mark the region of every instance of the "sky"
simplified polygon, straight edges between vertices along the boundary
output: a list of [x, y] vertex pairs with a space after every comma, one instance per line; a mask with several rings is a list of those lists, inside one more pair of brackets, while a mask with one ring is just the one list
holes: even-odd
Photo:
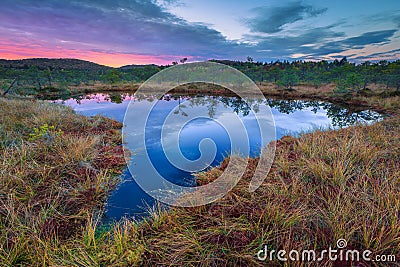
[[38, 58], [77, 58], [115, 67], [132, 64], [168, 64], [186, 57], [191, 61], [200, 61], [214, 59], [246, 60], [249, 55], [256, 61], [268, 62], [278, 60], [332, 60], [346, 56], [349, 61], [358, 63], [363, 61], [394, 60], [400, 58], [400, 0], [338, 0], [334, 1], [316, 0], [305, 1], [259, 0], [106, 0], [0, 0], [0, 58], [9, 59]]

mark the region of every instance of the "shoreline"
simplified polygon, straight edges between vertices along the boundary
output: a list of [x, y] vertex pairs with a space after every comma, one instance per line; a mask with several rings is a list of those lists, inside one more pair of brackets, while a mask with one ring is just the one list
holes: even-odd
[[[108, 264], [125, 263], [129, 265], [151, 264], [157, 262], [161, 264], [173, 262], [174, 253], [179, 253], [182, 257], [179, 261], [180, 265], [190, 263], [188, 256], [176, 251], [171, 254], [166, 254], [171, 246], [187, 244], [182, 240], [197, 240], [197, 236], [206, 236], [195, 242], [202, 242], [202, 246], [208, 247], [207, 244], [214, 244], [216, 248], [207, 248], [218, 255], [225, 263], [228, 259], [221, 251], [217, 252], [216, 249], [226, 248], [224, 250], [241, 254], [241, 246], [257, 238], [257, 234], [250, 231], [250, 224], [254, 227], [251, 217], [260, 216], [260, 220], [266, 220], [265, 216], [260, 213], [259, 206], [247, 199], [249, 196], [244, 192], [245, 185], [240, 184], [221, 201], [202, 207], [186, 209], [174, 208], [168, 211], [154, 210], [150, 217], [139, 223], [131, 221], [123, 221], [115, 224], [112, 229], [95, 237], [96, 221], [94, 213], [84, 220], [85, 224], [78, 227], [82, 233], [73, 235], [60, 243], [55, 244], [41, 236], [38, 241], [47, 243], [50, 248], [46, 253], [54, 256], [41, 259], [50, 264], [64, 264], [57, 255], [62, 253], [67, 255], [67, 259], [71, 260], [89, 255], [97, 255], [98, 262]], [[321, 144], [318, 152], [324, 154], [324, 145], [327, 140], [345, 140], [350, 137], [352, 132], [359, 136], [368, 136], [368, 129], [374, 129], [371, 136], [385, 136], [384, 143], [397, 142], [397, 135], [391, 137], [380, 130], [390, 127], [390, 133], [395, 134], [399, 124], [399, 96], [380, 98], [376, 95], [370, 96], [357, 96], [350, 99], [344, 100], [326, 93], [319, 95], [308, 94], [295, 91], [283, 95], [284, 99], [296, 98], [301, 93], [303, 97], [299, 98], [320, 101], [327, 101], [333, 103], [343, 103], [350, 105], [366, 107], [392, 115], [370, 126], [353, 126], [348, 129], [335, 130], [324, 132], [317, 132], [303, 135], [299, 138], [287, 137], [277, 141], [278, 153], [278, 158], [284, 155], [287, 161], [298, 166], [298, 161], [302, 160], [302, 154], [297, 152], [303, 141], [305, 151], [314, 144], [315, 140]], [[254, 210], [249, 213], [245, 209], [241, 211], [249, 221], [245, 231], [229, 230], [235, 235], [219, 233], [216, 237], [206, 230], [221, 230], [218, 225], [202, 222], [204, 216], [210, 220], [214, 219], [226, 225], [237, 225], [235, 217], [240, 215], [235, 213], [228, 216], [226, 212], [230, 210], [229, 205], [234, 209], [239, 207], [231, 201], [236, 198], [241, 199], [250, 207], [254, 204]], [[292, 165], [285, 165], [279, 161], [274, 163], [274, 167], [268, 177], [283, 176], [279, 179], [274, 179], [272, 186], [267, 179], [262, 188], [268, 192], [275, 186], [282, 187], [284, 182], [288, 186], [298, 179], [285, 170]], [[121, 156], [121, 151], [115, 150], [119, 145], [120, 132], [110, 132], [113, 136], [111, 140], [112, 148], [106, 152], [107, 156], [102, 160], [107, 159], [113, 162], [116, 157]], [[199, 182], [203, 183], [209, 181], [224, 169], [220, 167], [216, 167], [207, 172], [199, 174]], [[236, 263], [240, 264], [258, 265], [254, 258], [241, 258], [235, 258]], [[320, 165], [314, 165], [312, 173], [323, 173], [330, 169], [318, 169]], [[101, 134], [105, 132], [106, 127], [93, 128], [93, 134]], [[396, 157], [390, 161], [392, 171], [396, 174]], [[196, 230], [193, 237], [187, 236], [186, 232], [194, 226]], [[83, 164], [77, 166], [85, 168], [85, 173], [91, 173], [91, 166]], [[114, 125], [112, 120], [106, 119], [105, 124], [110, 123], [112, 127], [117, 129], [121, 125]], [[77, 247], [82, 250], [82, 256], [71, 253]], [[195, 250], [190, 246], [187, 251], [190, 256]], [[201, 258], [207, 262], [214, 263], [211, 258]], [[40, 258], [39, 252], [44, 253], [42, 249], [33, 254]], [[203, 227], [191, 225], [194, 220]], [[117, 240], [126, 240], [118, 246]], [[71, 117], [84, 117], [84, 116], [76, 114]], [[19, 101], [17, 100], [6, 100], [0, 99], [0, 101]], [[105, 171], [113, 165], [105, 166]], [[158, 249], [158, 253], [154, 255], [154, 249]], [[255, 165], [252, 159], [249, 166]], [[122, 245], [124, 250], [116, 249]], [[31, 100], [39, 105], [40, 101]], [[251, 172], [247, 172], [247, 177], [251, 176]], [[359, 139], [357, 143], [364, 144]], [[380, 143], [374, 143], [378, 148]], [[289, 209], [288, 214], [294, 212]], [[19, 243], [13, 240], [14, 245]], [[381, 105], [384, 100], [386, 105]], [[393, 246], [392, 251], [396, 252]], [[334, 188], [332, 184], [328, 186]], [[213, 214], [210, 218], [208, 214]], [[394, 244], [398, 241], [393, 240]], [[184, 239], [181, 239], [183, 233]], [[276, 203], [278, 206], [282, 204]]]
[[[311, 85], [299, 85], [290, 90], [280, 88], [277, 84], [271, 83], [266, 84], [257, 84], [264, 97], [276, 99], [295, 100], [304, 100], [323, 101], [348, 107], [361, 108], [373, 108], [375, 111], [389, 113], [387, 108], [383, 107], [382, 104], [377, 103], [377, 99], [392, 99], [400, 96], [400, 92], [394, 88], [386, 89], [384, 85], [375, 84], [371, 84], [362, 89], [357, 92], [340, 93], [335, 91], [335, 84], [325, 84], [321, 85], [317, 88]], [[65, 96], [61, 92], [51, 93], [35, 96], [41, 99], [56, 99], [73, 97], [95, 93], [127, 93], [134, 94], [140, 86], [140, 83], [126, 84], [110, 85], [104, 84], [92, 86], [73, 87], [69, 87]], [[205, 94], [232, 96], [237, 96], [228, 90], [221, 87], [210, 84], [199, 83], [194, 85], [183, 85], [176, 88], [171, 91], [172, 94], [186, 94], [190, 95]], [[242, 94], [246, 95], [245, 90]]]

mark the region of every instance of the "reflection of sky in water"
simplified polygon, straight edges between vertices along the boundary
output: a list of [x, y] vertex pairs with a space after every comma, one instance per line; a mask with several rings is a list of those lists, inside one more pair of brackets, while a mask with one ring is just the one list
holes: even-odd
[[332, 123], [330, 119], [326, 115], [326, 111], [322, 110], [318, 110], [315, 114], [309, 107], [305, 109], [292, 112], [294, 113], [288, 114], [282, 113], [275, 109], [271, 109], [273, 114], [277, 131], [277, 137], [278, 139], [285, 135], [298, 133], [312, 130], [317, 128], [319, 129], [332, 127]]
[[[188, 160], [197, 160], [200, 156], [199, 143], [206, 138], [210, 138], [216, 145], [216, 156], [212, 162], [213, 167], [218, 165], [231, 150], [231, 144], [226, 130], [218, 123], [209, 118], [199, 118], [182, 125], [185, 118], [184, 113], [196, 112], [203, 113], [212, 110], [217, 121], [224, 119], [229, 121], [229, 115], [233, 109], [239, 110], [239, 116], [249, 135], [250, 151], [237, 151], [241, 148], [233, 148], [233, 152], [239, 152], [243, 155], [258, 156], [261, 144], [260, 133], [254, 116], [251, 112], [247, 115], [246, 106], [235, 98], [223, 97], [216, 97], [228, 105], [224, 105], [211, 98], [207, 101], [197, 101], [196, 97], [189, 98], [185, 97], [179, 100], [172, 97], [169, 101], [165, 100], [159, 101], [149, 116], [146, 127], [146, 144], [150, 159], [159, 173], [173, 183], [189, 186], [194, 185], [193, 176], [189, 173], [178, 169], [171, 164], [163, 152], [161, 141], [161, 130], [165, 131], [164, 150], [173, 149], [171, 137], [179, 133], [179, 149]], [[292, 102], [288, 101], [277, 101], [271, 100], [270, 104], [276, 127], [276, 135], [278, 139], [287, 134], [294, 135], [316, 129], [337, 128], [337, 126], [347, 126], [359, 122], [374, 121], [381, 118], [377, 113], [366, 111], [355, 113], [350, 113], [344, 109], [328, 103], [324, 103], [301, 101]], [[140, 107], [152, 104], [147, 100], [134, 99], [129, 95], [117, 96], [117, 103], [111, 103], [109, 95], [95, 94], [79, 100], [71, 99], [64, 101], [59, 101], [71, 107], [77, 112], [87, 116], [102, 115], [122, 122], [124, 118], [126, 109], [131, 99], [139, 112], [133, 116], [141, 116]], [[110, 219], [118, 219], [125, 215], [139, 214], [146, 203], [152, 205], [153, 201], [151, 197], [144, 193], [132, 178], [127, 169], [124, 173], [124, 182], [113, 192], [108, 201], [106, 215]], [[140, 165], [142, 155], [140, 151], [135, 151], [131, 160], [135, 170], [134, 175], [145, 176], [148, 170]], [[166, 127], [162, 127], [165, 119], [170, 112], [174, 123], [169, 123]], [[126, 144], [130, 150], [134, 150], [135, 144]], [[181, 109], [176, 108], [181, 103]]]

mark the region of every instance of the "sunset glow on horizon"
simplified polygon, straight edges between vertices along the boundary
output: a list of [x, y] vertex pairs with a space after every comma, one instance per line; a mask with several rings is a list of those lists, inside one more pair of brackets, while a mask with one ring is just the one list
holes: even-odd
[[170, 56], [166, 55], [162, 56], [144, 55], [137, 55], [126, 53], [113, 53], [68, 49], [60, 47], [50, 48], [46, 48], [38, 46], [24, 45], [16, 45], [6, 44], [0, 41], [0, 58], [10, 60], [16, 60], [36, 58], [52, 58], [56, 59], [61, 58], [77, 59], [89, 61], [99, 64], [112, 67], [118, 67], [135, 64], [137, 65], [148, 64], [167, 65], [174, 61], [179, 57]]

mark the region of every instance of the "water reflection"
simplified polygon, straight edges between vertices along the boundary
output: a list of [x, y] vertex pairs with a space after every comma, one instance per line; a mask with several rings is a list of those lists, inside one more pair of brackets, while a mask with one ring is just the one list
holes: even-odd
[[292, 113], [296, 111], [307, 109], [316, 114], [320, 109], [326, 111], [326, 116], [332, 120], [332, 126], [341, 128], [359, 123], [363, 123], [374, 122], [379, 120], [383, 118], [382, 114], [369, 110], [357, 111], [353, 111], [353, 112], [346, 108], [331, 103], [325, 102], [314, 101], [294, 100], [279, 100], [267, 99], [269, 106], [276, 109], [282, 113], [288, 114]]
[[[266, 101], [270, 107], [282, 114], [291, 114], [297, 111], [307, 110], [316, 114], [321, 111], [325, 112], [327, 118], [331, 119], [331, 126], [338, 128], [345, 127], [359, 123], [365, 123], [374, 122], [380, 120], [383, 116], [376, 112], [369, 110], [355, 111], [351, 111], [347, 108], [334, 104], [326, 102], [301, 100], [283, 100], [267, 99]], [[215, 117], [215, 109], [219, 103], [223, 103], [228, 107], [238, 114], [246, 116], [250, 113], [251, 108], [256, 112], [258, 111], [258, 106], [264, 102], [262, 99], [255, 99], [247, 98], [244, 100], [237, 97], [213, 96], [209, 96], [206, 98], [193, 96], [171, 95], [165, 95], [162, 100], [165, 101], [178, 101], [178, 109], [174, 112], [183, 116], [187, 116], [186, 109], [198, 106], [203, 106], [207, 107], [210, 118]], [[128, 93], [103, 93], [79, 96], [65, 100], [61, 100], [53, 101], [64, 103], [75, 108], [78, 112], [81, 111], [87, 115], [96, 115], [83, 112], [89, 110], [91, 105], [95, 108], [94, 103], [101, 104], [110, 103], [120, 105], [125, 108], [128, 102], [132, 100], [138, 102], [143, 101], [147, 101], [151, 102], [155, 100], [155, 97], [151, 95], [134, 96]], [[113, 116], [113, 114], [104, 114], [100, 111], [98, 114], [109, 116], [120, 121], [123, 121], [123, 116]], [[247, 103], [250, 103], [250, 107]]]
[[[148, 123], [149, 131], [146, 140], [150, 145], [151, 149], [149, 153], [155, 166], [173, 183], [189, 186], [195, 183], [192, 173], [181, 171], [170, 164], [163, 153], [160, 141], [160, 131], [163, 119], [171, 111], [178, 121], [186, 117], [194, 109], [205, 110], [210, 119], [195, 120], [183, 128], [179, 139], [182, 151], [186, 158], [194, 160], [199, 157], [198, 143], [205, 138], [211, 138], [217, 145], [217, 156], [212, 163], [213, 167], [220, 163], [227, 154], [230, 144], [227, 134], [217, 123], [213, 123], [211, 119], [217, 116], [225, 108], [229, 108], [241, 117], [249, 135], [250, 149], [250, 156], [258, 156], [261, 142], [259, 132], [255, 124], [254, 115], [251, 108], [257, 113], [258, 107], [266, 101], [271, 108], [275, 122], [277, 139], [289, 134], [296, 135], [305, 131], [310, 131], [323, 128], [339, 128], [360, 123], [372, 123], [382, 119], [382, 115], [370, 110], [354, 112], [334, 104], [316, 101], [260, 99], [249, 98], [245, 100], [235, 97], [213, 96], [202, 97], [182, 95], [166, 95], [157, 103], [155, 111]], [[54, 101], [70, 106], [79, 113], [87, 116], [102, 115], [122, 122], [124, 118], [126, 109], [131, 100], [134, 105], [145, 106], [156, 100], [154, 96], [150, 95], [135, 96], [131, 94], [112, 93], [110, 94], [94, 94], [63, 100]], [[119, 219], [126, 215], [140, 217], [143, 212], [143, 207], [154, 204], [154, 200], [141, 190], [129, 172], [125, 171], [123, 175], [124, 182], [114, 191], [108, 200], [106, 208], [106, 216], [108, 220]], [[147, 170], [140, 170], [141, 164], [137, 164], [137, 172], [146, 173]], [[139, 161], [141, 157], [137, 156], [135, 160]]]

